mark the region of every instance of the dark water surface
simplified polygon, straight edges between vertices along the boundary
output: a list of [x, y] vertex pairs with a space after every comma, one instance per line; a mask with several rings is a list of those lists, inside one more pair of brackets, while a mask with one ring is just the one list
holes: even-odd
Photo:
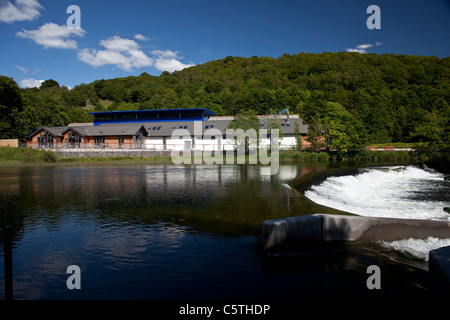
[[[310, 299], [328, 297], [394, 296], [400, 294], [428, 297], [426, 271], [422, 265], [407, 265], [370, 246], [363, 247], [336, 248], [318, 258], [299, 257], [289, 258], [265, 258], [260, 247], [261, 224], [264, 220], [313, 213], [336, 213], [335, 210], [319, 206], [293, 191], [287, 182], [314, 172], [328, 169], [329, 164], [292, 163], [280, 165], [280, 172], [275, 176], [261, 175], [265, 168], [258, 166], [231, 165], [215, 166], [187, 166], [132, 164], [112, 165], [0, 167], [0, 200], [13, 230], [13, 299], [282, 299]], [[383, 270], [383, 289], [377, 292], [366, 289], [367, 265], [378, 264]], [[69, 290], [66, 285], [68, 265], [78, 265], [81, 271], [81, 289]], [[3, 240], [0, 240], [0, 298], [4, 298]]]

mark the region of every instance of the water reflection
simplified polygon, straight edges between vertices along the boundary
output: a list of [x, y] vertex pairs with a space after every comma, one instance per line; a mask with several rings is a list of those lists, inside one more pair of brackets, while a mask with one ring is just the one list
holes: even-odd
[[261, 222], [265, 220], [283, 216], [314, 213], [321, 208], [298, 195], [286, 184], [291, 180], [313, 171], [326, 169], [326, 165], [287, 164], [281, 165], [277, 175], [271, 176], [263, 175], [264, 167], [230, 165], [206, 166], [141, 165], [66, 167], [37, 167], [0, 168], [0, 178], [1, 188], [0, 199], [6, 211], [10, 213], [13, 221], [16, 238], [22, 236], [26, 231], [42, 227], [49, 231], [61, 229], [65, 221], [73, 220], [78, 224], [85, 225], [93, 222], [104, 228], [121, 227], [132, 224], [148, 226], [163, 222], [174, 227], [189, 227], [189, 232], [201, 232], [235, 235], [259, 233]]
[[[159, 165], [116, 165], [33, 167], [0, 168], [0, 200], [13, 224], [14, 270], [14, 298], [30, 299], [61, 298], [163, 298], [174, 299], [179, 298], [208, 297], [225, 285], [230, 295], [240, 283], [254, 274], [260, 267], [259, 259], [251, 248], [256, 246], [262, 221], [285, 216], [323, 212], [328, 209], [317, 206], [293, 191], [287, 184], [290, 180], [314, 171], [324, 170], [328, 166], [319, 164], [310, 165], [297, 163], [282, 165], [276, 176], [263, 175], [265, 168], [251, 165], [189, 166]], [[83, 292], [67, 292], [65, 268], [72, 264], [79, 265], [83, 273]], [[0, 288], [4, 288], [4, 280], [0, 278]], [[254, 281], [260, 283], [260, 275]], [[149, 286], [156, 291], [148, 292]]]

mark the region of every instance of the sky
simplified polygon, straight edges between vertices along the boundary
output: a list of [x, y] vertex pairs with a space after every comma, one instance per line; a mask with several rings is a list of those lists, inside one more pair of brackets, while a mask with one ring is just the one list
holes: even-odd
[[[450, 0], [338, 0], [141, 0], [0, 0], [0, 74], [13, 78], [22, 88], [38, 86], [45, 80], [54, 79], [61, 85], [71, 88], [83, 83], [90, 83], [96, 80], [139, 75], [143, 73], [158, 76], [164, 71], [172, 72], [229, 56], [252, 57], [279, 57], [286, 54], [334, 52], [383, 53], [445, 57], [450, 56]], [[72, 5], [78, 6], [79, 10], [67, 10]], [[377, 5], [377, 10], [367, 10], [372, 5]]]

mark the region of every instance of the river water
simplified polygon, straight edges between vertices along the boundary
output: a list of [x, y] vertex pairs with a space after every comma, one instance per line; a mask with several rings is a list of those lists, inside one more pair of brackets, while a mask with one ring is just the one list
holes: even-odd
[[[334, 202], [318, 204], [295, 191], [290, 181], [332, 168], [331, 164], [288, 163], [280, 165], [279, 173], [274, 176], [263, 175], [264, 167], [254, 165], [188, 166], [138, 164], [0, 167], [0, 202], [13, 229], [13, 299], [161, 299], [168, 300], [201, 299], [313, 299], [320, 297], [393, 296], [398, 294], [428, 297], [426, 265], [413, 260], [397, 259], [396, 252], [380, 246], [337, 248], [324, 258], [266, 258], [260, 247], [261, 225], [263, 220], [314, 213], [341, 213], [370, 202], [372, 207], [384, 209], [385, 205], [356, 197], [350, 186], [366, 178], [364, 174], [372, 174], [371, 169], [349, 182], [330, 179], [310, 188], [306, 195], [320, 203], [320, 197]], [[449, 201], [446, 186], [441, 184], [441, 177], [433, 172], [423, 190], [408, 191], [419, 202], [433, 201], [436, 208], [424, 207], [430, 215], [423, 218], [447, 219], [436, 209]], [[383, 266], [384, 287], [381, 293], [366, 289], [367, 266], [372, 264]], [[70, 275], [65, 271], [70, 264], [80, 267], [81, 289], [69, 290], [65, 282]], [[3, 240], [0, 240], [0, 298], [4, 298]], [[345, 191], [339, 198], [330, 199], [330, 188]], [[414, 206], [405, 211], [413, 214]], [[386, 168], [388, 173], [398, 173]], [[406, 172], [417, 168], [405, 168]], [[337, 205], [344, 200], [345, 206]]]

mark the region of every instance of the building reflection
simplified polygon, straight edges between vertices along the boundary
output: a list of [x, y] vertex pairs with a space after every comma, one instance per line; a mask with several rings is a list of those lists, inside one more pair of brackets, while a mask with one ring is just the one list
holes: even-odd
[[292, 204], [291, 193], [286, 187], [286, 183], [313, 170], [317, 170], [319, 165], [310, 166], [297, 163], [281, 164], [276, 175], [265, 175], [267, 168], [257, 165], [150, 165], [146, 164], [122, 165], [101, 165], [38, 167], [34, 166], [14, 169], [10, 174], [6, 174], [7, 170], [0, 170], [1, 195], [3, 199], [14, 197], [10, 202], [9, 210], [14, 212], [15, 225], [20, 229], [25, 225], [42, 225], [51, 229], [60, 228], [64, 222], [71, 218], [81, 224], [85, 221], [95, 221], [98, 225], [111, 224], [123, 225], [136, 224], [147, 226], [163, 222], [175, 228], [186, 226], [217, 231], [251, 225], [256, 226], [263, 220], [286, 214]]

